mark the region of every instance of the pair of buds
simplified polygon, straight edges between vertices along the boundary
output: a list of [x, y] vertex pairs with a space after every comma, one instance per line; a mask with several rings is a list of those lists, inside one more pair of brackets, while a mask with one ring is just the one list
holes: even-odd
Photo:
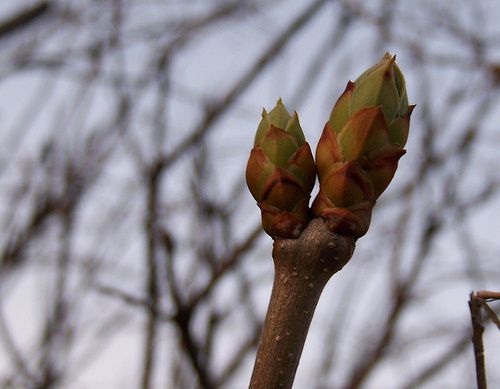
[[[379, 62], [367, 70], [353, 82], [349, 81], [345, 90], [336, 103], [316, 148], [315, 162], [310, 147], [306, 141], [296, 112], [291, 116], [280, 99], [273, 110], [268, 113], [264, 110], [255, 138], [254, 147], [251, 152], [246, 171], [247, 185], [261, 210], [263, 228], [272, 238], [297, 238], [312, 218], [321, 217], [325, 219], [327, 227], [333, 232], [358, 238], [367, 232], [376, 200], [388, 186], [396, 171], [399, 159], [405, 153], [404, 146], [408, 136], [410, 116], [414, 106], [409, 106], [404, 77], [395, 62], [395, 57], [387, 53]], [[310, 194], [314, 186], [317, 174], [321, 189], [309, 209]]]

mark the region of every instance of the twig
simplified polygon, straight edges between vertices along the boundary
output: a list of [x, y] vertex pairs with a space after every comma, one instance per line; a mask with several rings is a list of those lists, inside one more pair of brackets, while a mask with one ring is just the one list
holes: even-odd
[[51, 4], [47, 1], [42, 1], [37, 4], [22, 10], [17, 13], [4, 21], [0, 25], [0, 38], [5, 35], [12, 33], [32, 23], [37, 19], [45, 14], [49, 11]]
[[488, 291], [479, 291], [475, 293], [475, 296], [484, 300], [490, 301], [495, 300], [500, 300], [500, 292]]
[[291, 388], [312, 317], [321, 293], [329, 278], [343, 267], [351, 258], [354, 248], [354, 242], [351, 238], [333, 234], [327, 230], [322, 219], [314, 219], [302, 233], [299, 239], [275, 240], [273, 254], [275, 269], [273, 289], [260, 341], [250, 385], [250, 389], [265, 389]]
[[469, 306], [471, 315], [472, 329], [472, 340], [474, 351], [476, 369], [477, 385], [478, 389], [487, 389], [487, 384], [485, 367], [484, 350], [482, 335], [484, 331], [484, 327], [482, 323], [481, 312], [481, 302], [479, 301], [481, 298], [476, 296], [472, 291], [470, 295]]

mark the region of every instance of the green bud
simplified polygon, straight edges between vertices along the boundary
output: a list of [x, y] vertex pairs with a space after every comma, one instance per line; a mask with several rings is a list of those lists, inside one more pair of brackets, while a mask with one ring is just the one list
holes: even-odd
[[262, 212], [262, 221], [264, 230], [274, 238], [297, 238], [309, 220], [309, 212], [308, 203], [315, 179], [316, 173], [313, 157], [300, 125], [297, 113], [290, 115], [280, 98], [274, 109], [268, 113], [264, 110], [262, 114], [262, 119], [258, 127], [253, 148], [247, 165], [246, 176], [248, 186], [253, 196], [256, 200]]
[[408, 136], [409, 122], [413, 106], [409, 106], [403, 74], [395, 62], [395, 56], [386, 53], [382, 59], [359, 76], [354, 83], [349, 81], [345, 90], [336, 103], [316, 149], [316, 162], [320, 184], [320, 191], [312, 205], [313, 215], [325, 218], [328, 226], [332, 231], [358, 238], [368, 230], [372, 209], [377, 199], [387, 187], [395, 174], [399, 158], [406, 152], [403, 148]]

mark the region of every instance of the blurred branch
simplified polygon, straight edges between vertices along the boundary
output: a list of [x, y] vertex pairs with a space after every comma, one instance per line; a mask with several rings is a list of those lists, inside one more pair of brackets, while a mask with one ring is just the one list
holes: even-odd
[[39, 363], [40, 375], [40, 381], [37, 387], [41, 389], [47, 389], [55, 387], [61, 382], [66, 371], [64, 364], [67, 361], [58, 359], [60, 355], [64, 355], [64, 350], [71, 339], [71, 332], [68, 288], [69, 268], [71, 256], [71, 238], [73, 226], [73, 215], [71, 209], [61, 215], [61, 235], [59, 252], [55, 264], [55, 284], [53, 292], [54, 296], [51, 300], [53, 305], [50, 308], [40, 342], [39, 349], [42, 351]]
[[291, 99], [291, 105], [297, 107], [305, 101], [306, 101], [315, 83], [320, 77], [324, 68], [330, 65], [328, 58], [334, 56], [336, 48], [343, 42], [343, 38], [352, 25], [355, 20], [352, 14], [348, 12], [343, 8], [337, 24], [330, 34], [327, 35], [323, 44], [319, 47], [317, 55], [314, 56], [313, 59], [307, 68]]
[[194, 293], [192, 297], [188, 300], [191, 306], [195, 306], [211, 292], [221, 277], [227, 274], [229, 270], [235, 266], [243, 255], [253, 248], [256, 240], [262, 235], [262, 228], [260, 223], [251, 230], [243, 241], [234, 245], [233, 250], [218, 262], [218, 266], [212, 274], [209, 280], [202, 289]]
[[3, 21], [0, 21], [0, 39], [6, 35], [19, 31], [19, 30], [28, 26], [44, 15], [50, 10], [52, 6], [52, 2], [48, 1], [41, 1], [19, 11], [15, 14]]
[[162, 168], [159, 164], [153, 163], [146, 175], [146, 213], [145, 218], [146, 250], [146, 265], [147, 273], [145, 289], [150, 303], [146, 325], [145, 333], [144, 354], [144, 361], [141, 387], [144, 389], [149, 389], [151, 385], [157, 343], [156, 341], [158, 330], [158, 306], [160, 295], [160, 291], [158, 283], [159, 271], [157, 253], [157, 233], [159, 209], [160, 179]]
[[38, 235], [45, 223], [53, 214], [57, 209], [57, 205], [59, 201], [51, 198], [46, 194], [41, 194], [36, 201], [35, 207], [32, 213], [30, 220], [22, 230], [14, 234], [8, 240], [0, 256], [0, 278], [3, 277], [13, 269], [21, 265], [24, 260], [23, 254], [32, 238]]
[[[231, 377], [235, 375], [239, 368], [243, 363], [247, 355], [257, 347], [261, 331], [262, 325], [260, 318], [258, 318], [252, 308], [251, 297], [251, 289], [255, 286], [247, 277], [246, 272], [242, 271], [238, 274], [239, 287], [240, 289], [240, 299], [235, 305], [235, 309], [241, 309], [242, 304], [249, 317], [248, 324], [251, 326], [250, 333], [247, 339], [241, 343], [240, 347], [230, 359], [228, 364], [224, 368], [216, 381], [216, 386], [219, 387], [227, 383]], [[210, 350], [208, 350], [207, 353], [210, 359], [211, 355]]]
[[236, 372], [238, 368], [242, 363], [249, 352], [254, 350], [258, 342], [260, 334], [260, 332], [257, 328], [256, 331], [253, 331], [250, 337], [239, 344], [237, 351], [231, 356], [229, 364], [225, 368], [218, 378], [216, 382], [216, 388], [221, 386], [225, 384]]
[[186, 307], [177, 307], [177, 311], [174, 317], [174, 321], [181, 336], [181, 343], [183, 347], [183, 351], [187, 354], [193, 368], [198, 378], [201, 388], [206, 389], [215, 389], [216, 387], [210, 372], [208, 369], [207, 361], [202, 360], [201, 346], [199, 345], [191, 331], [190, 326], [193, 316], [193, 310]]
[[18, 348], [9, 328], [3, 313], [3, 303], [0, 307], [0, 335], [2, 342], [8, 353], [9, 358], [12, 362], [14, 366], [15, 370], [15, 376], [27, 381], [30, 385], [34, 385], [37, 381], [36, 377], [31, 370], [27, 361], [21, 350]]
[[[136, 296], [126, 292], [113, 287], [102, 285], [97, 285], [96, 290], [104, 295], [118, 300], [123, 302], [124, 304], [141, 308], [148, 311], [156, 309], [151, 303], [149, 299]], [[160, 311], [156, 312], [158, 319], [165, 321], [169, 321], [173, 319], [173, 317], [167, 313]]]
[[392, 297], [391, 307], [387, 315], [383, 326], [377, 336], [372, 349], [363, 353], [360, 357], [358, 364], [354, 367], [345, 387], [351, 389], [359, 388], [379, 362], [381, 362], [383, 357], [393, 340], [402, 314], [406, 308], [410, 299], [412, 291], [424, 267], [425, 260], [430, 249], [431, 245], [442, 226], [441, 221], [433, 210], [429, 210], [425, 222], [426, 223], [422, 228], [422, 233], [419, 244], [419, 250], [415, 256], [410, 270], [405, 278], [399, 282]]
[[166, 168], [175, 163], [178, 159], [195, 146], [207, 135], [213, 127], [232, 106], [238, 97], [244, 93], [253, 82], [262, 72], [278, 55], [292, 39], [322, 8], [329, 0], [316, 0], [308, 7], [294, 20], [289, 25], [270, 45], [268, 49], [257, 59], [253, 65], [233, 86], [225, 95], [216, 102], [206, 107], [205, 115], [190, 135], [174, 147], [172, 151], [164, 156], [162, 163]]
[[408, 382], [403, 385], [400, 389], [416, 389], [421, 388], [423, 384], [433, 378], [438, 373], [448, 366], [460, 356], [468, 347], [470, 340], [469, 334], [460, 338], [453, 342], [449, 348], [439, 356], [428, 363]]
[[[200, 387], [204, 389], [215, 389], [215, 384], [210, 370], [208, 366], [207, 351], [208, 344], [204, 347], [196, 338], [191, 327], [196, 310], [201, 306], [197, 304], [190, 304], [186, 302], [180, 287], [175, 270], [174, 255], [174, 242], [170, 234], [164, 229], [161, 230], [161, 245], [165, 254], [166, 266], [166, 280], [169, 293], [173, 303], [175, 312], [172, 316], [172, 321], [176, 328], [180, 336], [180, 347], [187, 358], [198, 380]], [[213, 317], [218, 318], [215, 312]], [[212, 341], [209, 338], [208, 342]]]

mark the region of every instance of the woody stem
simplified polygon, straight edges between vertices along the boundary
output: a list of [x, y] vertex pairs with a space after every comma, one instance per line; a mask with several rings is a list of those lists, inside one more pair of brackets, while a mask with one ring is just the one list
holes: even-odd
[[352, 238], [331, 233], [326, 227], [322, 219], [317, 218], [311, 221], [298, 239], [286, 239], [275, 240], [273, 254], [275, 269], [273, 289], [258, 349], [250, 385], [250, 389], [290, 389], [292, 385], [313, 315], [322, 291], [331, 276], [341, 269], [351, 258], [354, 248], [354, 242]]

